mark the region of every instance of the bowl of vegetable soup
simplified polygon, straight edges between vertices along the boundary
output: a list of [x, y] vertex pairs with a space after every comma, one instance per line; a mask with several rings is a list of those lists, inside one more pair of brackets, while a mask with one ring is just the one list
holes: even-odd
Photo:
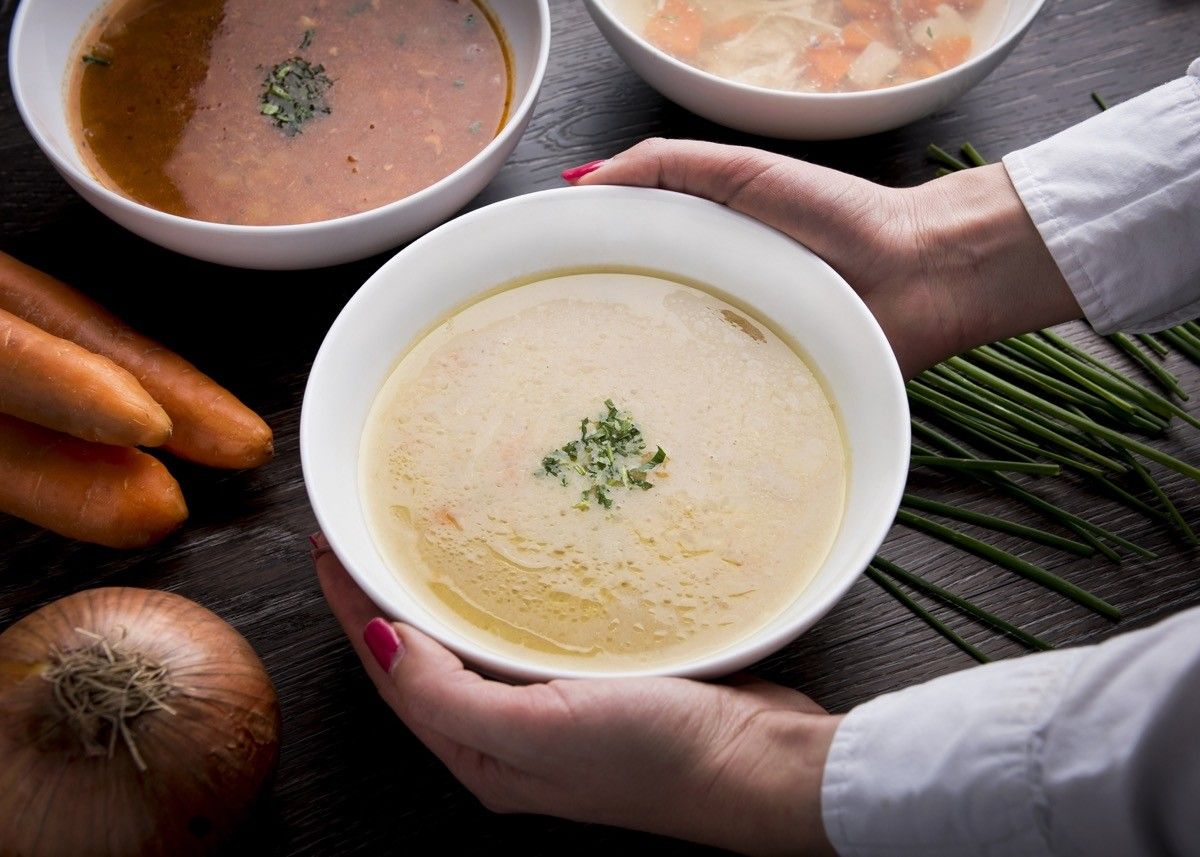
[[10, 44], [10, 75], [19, 113], [39, 146], [71, 186], [97, 209], [131, 231], [172, 250], [213, 262], [262, 269], [300, 269], [336, 264], [377, 253], [420, 235], [461, 208], [496, 175], [527, 126], [546, 68], [550, 36], [548, 0], [272, 0], [23, 0], [15, 17]]
[[853, 585], [891, 526], [908, 471], [909, 425], [903, 382], [889, 344], [868, 309], [840, 276], [814, 254], [774, 229], [714, 203], [662, 190], [584, 186], [545, 191], [497, 203], [454, 219], [403, 249], [368, 280], [335, 320], [315, 360], [303, 400], [300, 451], [306, 487], [320, 527], [352, 576], [382, 611], [436, 637], [479, 669], [514, 679], [665, 674], [710, 677], [733, 672], [771, 653], [811, 627]]
[[629, 66], [663, 95], [696, 114], [732, 128], [772, 137], [809, 140], [850, 138], [885, 131], [910, 123], [949, 104], [992, 72], [1015, 47], [1043, 5], [1045, 0], [584, 0], [597, 27]]

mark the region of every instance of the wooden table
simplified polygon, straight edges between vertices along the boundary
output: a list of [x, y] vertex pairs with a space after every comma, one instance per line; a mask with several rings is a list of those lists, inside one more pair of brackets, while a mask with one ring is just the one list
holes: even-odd
[[[668, 854], [694, 850], [689, 846], [603, 828], [537, 818], [491, 816], [402, 728], [376, 697], [323, 602], [311, 568], [307, 536], [316, 527], [304, 492], [297, 451], [297, 426], [306, 374], [323, 334], [345, 301], [385, 257], [333, 269], [301, 273], [257, 273], [223, 269], [173, 255], [116, 227], [80, 200], [56, 174], [23, 128], [6, 84], [0, 90], [0, 247], [87, 290], [140, 329], [163, 340], [233, 389], [275, 427], [278, 455], [270, 465], [246, 474], [217, 473], [175, 465], [193, 513], [182, 532], [155, 549], [121, 554], [69, 542], [13, 520], [0, 520], [0, 628], [52, 599], [89, 587], [119, 585], [164, 588], [198, 600], [234, 624], [260, 652], [281, 694], [285, 727], [278, 781], [242, 847], [262, 853], [310, 855], [427, 852], [457, 845], [477, 851], [510, 845], [531, 854], [653, 846]], [[1200, 5], [1179, 0], [1052, 0], [1006, 64], [956, 105], [905, 129], [861, 140], [812, 146], [752, 138], [706, 123], [664, 100], [627, 69], [599, 35], [579, 2], [553, 0], [554, 42], [551, 65], [532, 124], [511, 160], [473, 205], [560, 185], [559, 172], [657, 134], [751, 143], [897, 185], [917, 184], [933, 175], [921, 152], [931, 140], [952, 148], [967, 138], [995, 157], [1093, 115], [1092, 89], [1116, 103], [1182, 74], [1200, 44]], [[1116, 626], [978, 559], [898, 527], [883, 554], [1017, 621], [1058, 645], [1089, 643], [1149, 623], [1200, 600], [1195, 555], [1136, 514], [1066, 479], [1046, 486], [1066, 504], [1162, 553], [1158, 560], [1113, 563], [1080, 559], [997, 536], [994, 541], [1068, 576], [1119, 606], [1126, 617]], [[759, 667], [760, 674], [804, 690], [839, 712], [876, 695], [970, 666], [972, 662], [865, 579], [814, 630]], [[911, 483], [925, 494], [1020, 517], [1024, 511], [968, 483], [917, 471]], [[955, 616], [953, 625], [996, 657], [1020, 654], [1018, 646]], [[1165, 482], [1188, 516], [1200, 521], [1200, 487], [1167, 474]], [[1200, 435], [1177, 428], [1164, 449], [1200, 461]], [[1191, 390], [1200, 392], [1200, 370], [1174, 356], [1170, 363]], [[15, 4], [4, 0], [0, 21], [5, 46]]]

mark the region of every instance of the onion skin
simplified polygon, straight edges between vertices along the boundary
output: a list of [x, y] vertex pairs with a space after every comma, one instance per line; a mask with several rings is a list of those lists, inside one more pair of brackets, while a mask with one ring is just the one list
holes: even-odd
[[[226, 843], [250, 810], [277, 763], [280, 716], [276, 692], [256, 653], [241, 635], [213, 613], [181, 596], [159, 591], [128, 588], [101, 588], [74, 594], [30, 614], [0, 634], [0, 857], [107, 857], [119, 855], [204, 855]], [[75, 648], [87, 642], [74, 628], [85, 629], [121, 642], [125, 650], [138, 651], [166, 666], [175, 691], [168, 701], [176, 713], [149, 710], [129, 723], [148, 770], [140, 773], [127, 749], [119, 741], [113, 756], [87, 754], [75, 727], [60, 713], [51, 683], [42, 678], [52, 647]]]

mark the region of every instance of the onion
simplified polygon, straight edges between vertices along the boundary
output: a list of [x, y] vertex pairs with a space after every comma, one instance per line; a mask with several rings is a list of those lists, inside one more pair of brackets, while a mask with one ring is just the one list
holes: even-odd
[[129, 588], [105, 588], [81, 592], [41, 608], [0, 634], [0, 854], [27, 857], [206, 854], [225, 842], [247, 814], [277, 762], [280, 720], [276, 691], [252, 647], [229, 624], [196, 603], [171, 593]]

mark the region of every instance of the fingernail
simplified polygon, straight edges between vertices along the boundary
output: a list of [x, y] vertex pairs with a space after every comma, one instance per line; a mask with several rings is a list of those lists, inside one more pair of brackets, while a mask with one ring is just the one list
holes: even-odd
[[563, 171], [561, 175], [564, 180], [572, 183], [593, 172], [601, 167], [608, 161], [601, 159], [568, 169]]
[[326, 554], [331, 550], [327, 540], [320, 531], [309, 536], [309, 540], [312, 547], [310, 553], [310, 557], [314, 562]]
[[390, 673], [395, 664], [403, 655], [403, 648], [400, 638], [392, 625], [383, 619], [378, 617], [371, 620], [364, 629], [364, 640], [378, 663], [385, 672]]

